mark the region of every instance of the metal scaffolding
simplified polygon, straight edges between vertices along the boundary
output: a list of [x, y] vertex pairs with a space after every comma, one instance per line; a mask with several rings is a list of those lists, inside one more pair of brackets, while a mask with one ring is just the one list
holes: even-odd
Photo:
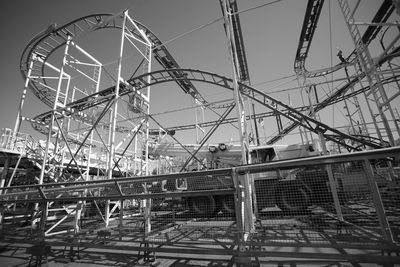
[[[297, 96], [308, 98], [300, 105], [294, 106], [251, 84], [237, 0], [219, 0], [232, 70], [231, 78], [211, 72], [181, 67], [154, 33], [130, 16], [128, 10], [115, 14], [94, 14], [77, 19], [59, 27], [52, 25], [34, 37], [23, 51], [20, 63], [24, 84], [13, 130], [4, 128], [0, 141], [0, 163], [2, 170], [0, 181], [0, 221], [3, 235], [10, 244], [25, 241], [35, 245], [50, 244], [51, 248], [64, 245], [88, 248], [137, 252], [137, 257], [149, 261], [158, 252], [170, 253], [224, 255], [239, 265], [249, 265], [271, 257], [284, 258], [317, 259], [331, 263], [350, 262], [393, 264], [398, 260], [400, 234], [399, 209], [399, 149], [396, 145], [400, 136], [399, 117], [396, 105], [400, 95], [398, 58], [400, 46], [400, 34], [387, 34], [399, 24], [391, 22], [395, 7], [392, 1], [384, 0], [370, 22], [356, 22], [357, 10], [361, 1], [351, 5], [345, 0], [337, 0], [354, 45], [354, 51], [345, 57], [340, 49], [338, 65], [316, 70], [307, 70], [306, 62], [324, 4], [321, 0], [308, 0], [294, 63], [294, 72], [298, 79]], [[183, 125], [167, 125], [151, 112], [151, 88], [172, 82], [193, 100], [194, 122]], [[110, 61], [95, 53], [84, 42], [85, 37], [100, 31], [109, 31], [117, 44], [117, 58]], [[338, 127], [321, 119], [321, 113], [337, 103], [343, 106], [349, 124]], [[235, 123], [239, 144], [224, 143], [209, 144], [212, 137], [226, 125]], [[28, 90], [49, 107], [48, 111], [35, 116], [24, 113]], [[231, 97], [227, 100], [214, 102], [205, 98], [199, 88], [206, 85], [226, 90]], [[296, 129], [300, 129], [302, 144], [275, 145]], [[28, 122], [35, 130], [47, 137], [45, 141], [20, 132], [22, 123]], [[194, 145], [184, 144], [175, 133], [193, 130]], [[269, 127], [263, 139], [258, 132], [259, 120], [278, 127]], [[379, 43], [381, 49], [376, 57], [370, 48], [372, 42]], [[299, 247], [309, 251], [320, 247], [319, 253], [302, 252]], [[327, 83], [331, 86], [329, 93], [321, 94]], [[153, 70], [154, 59], [162, 69]], [[252, 145], [249, 136], [256, 137]]]

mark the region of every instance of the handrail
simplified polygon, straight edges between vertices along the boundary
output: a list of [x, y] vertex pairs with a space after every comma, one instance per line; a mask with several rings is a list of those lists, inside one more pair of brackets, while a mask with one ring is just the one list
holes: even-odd
[[[121, 178], [102, 180], [41, 184], [6, 187], [0, 188], [0, 190], [7, 190], [8, 194], [0, 195], [0, 204], [5, 203], [12, 203], [20, 201], [29, 202], [39, 202], [44, 200], [49, 201], [50, 197], [47, 200], [40, 196], [39, 191], [46, 195], [59, 192], [74, 193], [72, 199], [72, 195], [62, 196], [58, 198], [59, 201], [68, 200], [111, 199], [129, 198], [133, 196], [145, 198], [183, 194], [190, 194], [197, 191], [185, 192], [155, 193], [141, 194], [125, 194], [127, 195], [115, 194], [105, 195], [97, 197], [80, 195], [75, 193], [81, 190], [92, 188], [115, 188], [116, 186], [129, 185], [135, 183], [143, 184], [144, 183], [150, 184], [154, 182], [161, 182], [165, 180], [172, 180], [185, 178], [188, 179], [202, 178], [207, 179], [224, 176], [228, 178], [234, 174], [257, 173], [280, 169], [287, 169], [328, 164], [334, 164], [355, 161], [369, 160], [385, 158], [388, 159], [395, 157], [400, 157], [400, 147], [392, 147], [366, 151], [356, 152], [345, 154], [330, 155], [296, 159], [275, 161], [260, 164], [246, 165], [230, 168], [193, 172], [158, 175], [146, 176], [136, 176]], [[212, 194], [226, 193], [229, 188], [224, 188], [211, 191], [199, 190], [198, 194], [206, 194], [212, 192]], [[29, 194], [32, 198], [26, 198]]]

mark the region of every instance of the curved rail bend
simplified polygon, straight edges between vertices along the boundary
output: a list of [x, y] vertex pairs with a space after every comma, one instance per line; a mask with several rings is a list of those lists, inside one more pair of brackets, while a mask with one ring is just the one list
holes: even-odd
[[[381, 146], [375, 143], [360, 139], [342, 132], [312, 118], [272, 97], [248, 85], [239, 84], [247, 90], [243, 90], [245, 95], [271, 110], [304, 127], [316, 133], [322, 133], [327, 140], [333, 141], [351, 149], [360, 150], [338, 139], [332, 136], [339, 136], [341, 140], [351, 140], [357, 143], [361, 143], [372, 148], [380, 148]], [[127, 84], [121, 84], [121, 89], [120, 94], [121, 96], [136, 92], [146, 87], [167, 82], [173, 82], [177, 79], [165, 74], [174, 70], [160, 70], [149, 73], [142, 74], [127, 81]], [[69, 104], [63, 109], [64, 117], [66, 113], [71, 115], [84, 110], [107, 102], [114, 98], [113, 87], [111, 87]], [[232, 79], [216, 74], [200, 70], [186, 69], [179, 69], [184, 75], [180, 79], [207, 83], [223, 87], [233, 91]], [[47, 132], [47, 128], [42, 125], [47, 125], [51, 117], [51, 111], [34, 118], [42, 123], [36, 124], [35, 128], [42, 132]], [[94, 97], [98, 95], [102, 95], [102, 97]], [[147, 82], [149, 77], [150, 82]]]
[[[356, 63], [356, 49], [342, 62], [334, 66], [318, 70], [308, 71], [305, 67], [305, 63], [317, 25], [324, 1], [325, 0], [309, 0], [307, 6], [296, 55], [294, 65], [294, 70], [297, 75], [303, 75], [308, 78], [312, 78], [322, 76], [336, 71], [342, 68]], [[372, 22], [377, 24], [386, 22], [394, 10], [394, 7], [391, 0], [384, 0], [377, 12], [372, 20]], [[370, 25], [363, 34], [362, 39], [363, 43], [367, 45], [375, 38], [383, 26]]]
[[[65, 45], [69, 36], [76, 39], [92, 32], [102, 29], [122, 29], [122, 22], [123, 18], [122, 14], [113, 15], [111, 14], [94, 14], [79, 18], [59, 27], [52, 25], [46, 30], [40, 33], [29, 41], [22, 54], [20, 61], [20, 68], [23, 79], [27, 79], [30, 63], [33, 63], [31, 76], [38, 77], [30, 80], [29, 87], [38, 98], [47, 105], [52, 107], [55, 99], [55, 92], [51, 90], [46, 86], [48, 83], [45, 76], [45, 63], [56, 50]], [[134, 22], [144, 30], [150, 40], [154, 44], [153, 54], [156, 59], [164, 69], [178, 69], [178, 71], [167, 73], [175, 78], [183, 75], [179, 71], [180, 67], [175, 60], [155, 34], [149, 30], [146, 26], [137, 21]], [[189, 94], [201, 102], [206, 104], [206, 101], [190, 81], [180, 79], [176, 81], [184, 92]], [[137, 38], [142, 39], [136, 28], [130, 25], [129, 31]], [[35, 56], [41, 59], [35, 61]]]

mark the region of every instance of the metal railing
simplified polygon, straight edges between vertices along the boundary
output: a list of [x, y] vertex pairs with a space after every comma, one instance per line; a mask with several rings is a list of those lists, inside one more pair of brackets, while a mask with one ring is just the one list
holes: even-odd
[[[215, 249], [215, 253], [256, 257], [267, 255], [269, 246], [288, 247], [309, 247], [350, 249], [354, 248], [399, 251], [400, 215], [400, 192], [399, 167], [400, 147], [368, 151], [279, 161], [222, 169], [173, 174], [120, 178], [116, 179], [8, 187], [6, 194], [0, 196], [0, 204], [14, 203], [17, 207], [35, 203], [55, 203], [63, 208], [78, 203], [85, 206], [81, 214], [79, 232], [90, 231], [81, 241], [90, 248], [103, 224], [99, 210], [103, 210], [106, 203], [110, 202], [111, 222], [109, 228], [111, 240], [118, 240], [122, 248], [136, 242], [156, 245], [160, 249], [148, 247], [151, 251], [163, 251], [163, 245], [178, 246], [184, 244], [223, 245], [223, 252]], [[243, 226], [248, 218], [244, 214], [244, 203], [242, 189], [237, 180], [239, 175], [249, 175], [254, 185], [254, 228], [249, 232], [245, 232]], [[60, 228], [62, 224], [52, 224], [49, 218], [41, 217], [47, 221], [46, 230]], [[73, 215], [73, 208], [65, 209], [61, 212]], [[290, 256], [305, 257], [300, 251]], [[332, 257], [347, 258], [341, 254]], [[47, 216], [58, 216], [54, 213]]]

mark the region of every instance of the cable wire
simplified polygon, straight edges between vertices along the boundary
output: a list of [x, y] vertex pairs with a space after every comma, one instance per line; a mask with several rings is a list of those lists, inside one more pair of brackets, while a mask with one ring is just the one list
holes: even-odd
[[233, 13], [230, 14], [234, 15], [244, 13], [250, 11], [266, 6], [277, 3], [278, 2], [284, 1], [282, 0], [276, 0], [271, 2], [270, 2], [256, 6], [240, 11]]
[[[198, 30], [202, 29], [219, 21], [224, 19], [224, 17], [222, 16], [209, 22], [184, 33], [180, 34], [177, 36], [159, 45], [154, 48], [155, 49], [170, 43], [176, 40], [194, 32]], [[270, 2], [256, 6], [233, 13], [231, 13], [231, 15], [235, 15], [243, 13], [260, 8], [266, 6], [282, 1], [284, 0], [276, 0], [271, 2]]]

